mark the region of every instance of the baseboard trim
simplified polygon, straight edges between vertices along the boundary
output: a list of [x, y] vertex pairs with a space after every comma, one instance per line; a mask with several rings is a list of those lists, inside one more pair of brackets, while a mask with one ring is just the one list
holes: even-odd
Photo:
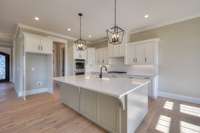
[[173, 93], [163, 92], [159, 92], [159, 96], [173, 99], [178, 100], [179, 100], [192, 103], [199, 104], [200, 104], [200, 98], [196, 98], [182, 95], [175, 94]]
[[[28, 90], [26, 91], [26, 95], [31, 95], [43, 93], [47, 92], [52, 93], [50, 90], [52, 89], [46, 88], [39, 88], [41, 89], [36, 89]], [[18, 93], [18, 97], [22, 97], [23, 96], [23, 92], [21, 91], [19, 92]]]

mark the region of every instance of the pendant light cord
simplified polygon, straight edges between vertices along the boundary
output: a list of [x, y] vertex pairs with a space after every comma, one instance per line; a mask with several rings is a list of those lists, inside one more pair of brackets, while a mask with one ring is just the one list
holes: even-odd
[[114, 16], [114, 20], [115, 20], [114, 26], [116, 26], [116, 0], [115, 1], [115, 6], [114, 11], [115, 9], [114, 13], [115, 12]]
[[82, 39], [81, 32], [82, 32], [81, 19], [81, 14], [80, 17], [80, 39]]

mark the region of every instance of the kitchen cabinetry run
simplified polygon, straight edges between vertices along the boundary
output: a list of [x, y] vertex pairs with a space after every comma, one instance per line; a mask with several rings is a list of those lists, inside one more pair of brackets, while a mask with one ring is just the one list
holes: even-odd
[[148, 40], [136, 42], [128, 43], [126, 47], [126, 64], [144, 65], [157, 65], [158, 63], [158, 49], [159, 39], [150, 39], [152, 40]]
[[52, 54], [53, 50], [53, 44], [52, 40], [47, 37], [45, 37], [33, 34], [28, 33], [24, 33], [24, 48], [25, 52], [34, 53], [50, 54]]
[[104, 48], [100, 48], [96, 49], [96, 64], [99, 65], [107, 65], [108, 63], [108, 48], [106, 47]]

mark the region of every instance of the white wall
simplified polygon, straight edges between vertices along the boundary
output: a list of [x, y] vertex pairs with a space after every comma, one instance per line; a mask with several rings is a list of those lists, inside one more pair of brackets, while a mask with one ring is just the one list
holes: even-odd
[[159, 87], [160, 91], [174, 94], [197, 98], [200, 98], [200, 18], [190, 20], [162, 27], [155, 29], [142, 32], [133, 34], [132, 33], [130, 41], [135, 41], [144, 40], [152, 38], [160, 38], [159, 55], [159, 60], [160, 64], [159, 68], [160, 70]]

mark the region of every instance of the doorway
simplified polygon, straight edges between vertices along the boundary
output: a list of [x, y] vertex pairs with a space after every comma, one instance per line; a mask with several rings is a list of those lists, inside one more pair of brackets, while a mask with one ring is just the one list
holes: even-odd
[[54, 77], [65, 76], [65, 44], [57, 42], [54, 42], [53, 45], [53, 73]]
[[0, 82], [5, 82], [9, 81], [9, 77], [10, 79], [9, 74], [9, 67], [10, 69], [9, 62], [9, 55], [5, 53], [1, 52], [0, 53]]

